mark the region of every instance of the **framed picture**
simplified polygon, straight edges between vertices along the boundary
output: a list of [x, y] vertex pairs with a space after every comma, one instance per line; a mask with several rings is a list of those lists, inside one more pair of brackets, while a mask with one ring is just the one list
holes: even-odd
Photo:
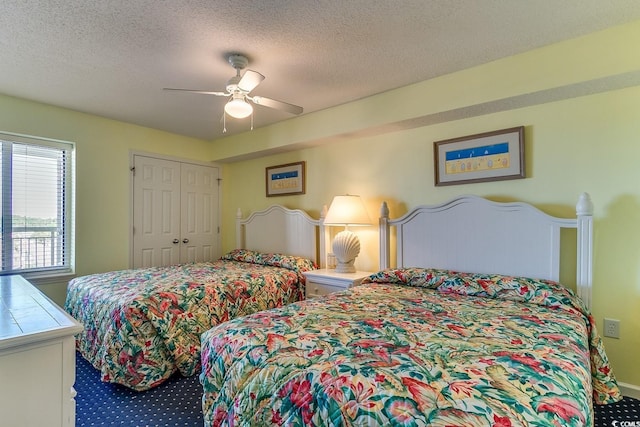
[[305, 194], [305, 161], [274, 166], [266, 168], [266, 196], [269, 197], [287, 195]]
[[440, 186], [525, 178], [524, 145], [524, 126], [516, 127], [446, 140], [434, 142], [435, 180], [435, 185]]

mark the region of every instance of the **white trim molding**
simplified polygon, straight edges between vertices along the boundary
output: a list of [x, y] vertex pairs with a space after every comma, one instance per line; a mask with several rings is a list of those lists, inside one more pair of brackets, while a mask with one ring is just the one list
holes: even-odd
[[623, 396], [627, 397], [631, 397], [640, 400], [640, 386], [621, 382], [618, 382], [618, 386]]

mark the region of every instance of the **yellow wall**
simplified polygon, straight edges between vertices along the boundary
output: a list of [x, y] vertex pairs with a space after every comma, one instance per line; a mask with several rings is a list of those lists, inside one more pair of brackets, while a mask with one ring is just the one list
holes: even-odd
[[[640, 55], [630, 49], [640, 44], [640, 22], [623, 26], [414, 85], [242, 134], [213, 141], [213, 159], [226, 161], [223, 185], [223, 251], [234, 246], [233, 226], [235, 207], [247, 212], [276, 203], [307, 210], [317, 217], [323, 204], [329, 204], [334, 194], [361, 194], [374, 221], [381, 201], [388, 200], [393, 218], [419, 204], [441, 202], [459, 194], [476, 194], [498, 200], [525, 200], [554, 215], [572, 216], [579, 193], [589, 191], [595, 204], [594, 293], [593, 311], [600, 329], [604, 317], [621, 319], [621, 339], [603, 339], [619, 381], [640, 386], [640, 372], [634, 364], [640, 351], [640, 170], [637, 163], [640, 156]], [[511, 127], [525, 125], [527, 179], [443, 187], [433, 186], [433, 141]], [[301, 160], [307, 161], [307, 191], [306, 195], [265, 198], [264, 167]], [[378, 245], [375, 227], [357, 229], [364, 249], [355, 265], [362, 270], [377, 270]], [[267, 156], [242, 161], [258, 150]], [[269, 154], [269, 149], [293, 149], [287, 153]], [[409, 100], [405, 107], [399, 100]]]
[[[76, 112], [60, 108], [0, 95], [0, 131], [17, 133], [63, 140], [76, 143], [76, 273], [80, 275], [129, 267], [130, 201], [130, 175], [129, 166], [131, 150], [151, 152], [191, 159], [201, 159], [209, 156], [210, 143]], [[66, 282], [54, 283], [39, 286], [46, 293], [59, 304], [64, 304]]]

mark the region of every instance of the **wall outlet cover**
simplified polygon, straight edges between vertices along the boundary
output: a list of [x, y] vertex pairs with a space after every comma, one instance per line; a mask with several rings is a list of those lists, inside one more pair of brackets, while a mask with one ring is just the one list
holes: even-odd
[[605, 337], [618, 338], [620, 337], [620, 321], [617, 319], [604, 318], [604, 329], [603, 334]]

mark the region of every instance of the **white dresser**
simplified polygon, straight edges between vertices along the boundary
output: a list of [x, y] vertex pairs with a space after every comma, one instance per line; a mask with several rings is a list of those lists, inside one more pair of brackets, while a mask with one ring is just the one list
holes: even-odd
[[62, 426], [66, 427], [75, 425], [75, 391], [73, 387], [75, 380], [75, 348], [74, 335], [82, 330], [82, 326], [25, 279], [17, 275], [0, 276], [0, 421], [1, 425], [26, 427], [37, 426]]

